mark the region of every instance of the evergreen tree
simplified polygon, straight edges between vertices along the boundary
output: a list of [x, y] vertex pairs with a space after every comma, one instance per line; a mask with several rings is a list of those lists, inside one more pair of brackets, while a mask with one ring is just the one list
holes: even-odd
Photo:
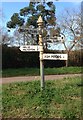
[[[44, 28], [49, 29], [47, 28], [51, 28], [50, 27], [55, 29], [56, 24], [55, 9], [55, 4], [54, 6], [53, 2], [46, 2], [48, 3], [42, 2], [43, 3], [37, 2], [30, 2], [28, 6], [21, 9], [20, 9], [19, 13], [14, 13], [11, 18], [11, 22], [10, 20], [7, 24], [7, 27], [11, 29], [11, 28], [15, 28], [18, 27], [18, 28], [22, 26], [26, 27], [26, 28], [32, 25], [32, 27], [33, 25], [35, 29], [36, 28], [38, 27], [37, 22], [38, 19], [40, 15], [42, 16], [44, 23]], [[38, 44], [38, 35], [36, 35], [37, 41]], [[33, 33], [31, 36], [33, 37]]]

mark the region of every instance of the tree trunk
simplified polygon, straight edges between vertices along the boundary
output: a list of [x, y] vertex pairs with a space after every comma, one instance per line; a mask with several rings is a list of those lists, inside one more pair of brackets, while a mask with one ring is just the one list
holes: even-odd
[[66, 52], [68, 56], [68, 59], [66, 61], [66, 67], [70, 66], [69, 65], [69, 51]]
[[66, 60], [66, 67], [68, 67], [68, 60]]

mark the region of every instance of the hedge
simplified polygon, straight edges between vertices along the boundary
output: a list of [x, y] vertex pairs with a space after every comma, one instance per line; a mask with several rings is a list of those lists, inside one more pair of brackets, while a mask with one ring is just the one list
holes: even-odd
[[[8, 68], [14, 68], [29, 67], [34, 67], [38, 68], [40, 63], [39, 58], [39, 52], [22, 52], [18, 49], [20, 48], [14, 47], [8, 47], [5, 45], [3, 45], [2, 48], [2, 67], [3, 69]], [[81, 61], [82, 57], [80, 54], [81, 54], [81, 51], [74, 51], [70, 53], [69, 58], [69, 65], [72, 66], [80, 66], [82, 65]], [[44, 63], [45, 67], [60, 67], [65, 66], [65, 61], [55, 60], [47, 60], [49, 61], [44, 60]], [[57, 53], [63, 53], [66, 51], [44, 51], [46, 52], [50, 53], [48, 52], [54, 53], [52, 52]]]

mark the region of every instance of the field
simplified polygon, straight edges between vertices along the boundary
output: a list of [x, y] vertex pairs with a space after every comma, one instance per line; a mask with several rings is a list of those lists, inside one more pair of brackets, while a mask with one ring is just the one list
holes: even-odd
[[3, 117], [5, 118], [9, 117], [14, 118], [67, 118], [67, 120], [76, 120], [76, 118], [80, 118], [81, 116], [81, 86], [79, 85], [81, 82], [81, 78], [79, 77], [75, 77], [73, 78], [66, 78], [59, 80], [52, 80], [46, 81], [45, 90], [41, 91], [40, 88], [40, 83], [39, 81], [23, 82], [17, 83], [5, 84], [3, 85], [2, 96], [3, 113]]
[[[39, 73], [39, 68], [20, 68], [16, 69], [3, 69], [2, 74], [3, 77], [7, 77], [18, 76], [24, 76], [27, 75], [25, 76], [29, 75], [27, 76], [32, 75], [30, 76], [35, 75], [39, 75], [40, 71]], [[82, 73], [82, 67], [61, 67], [59, 68], [45, 68], [44, 71], [45, 75], [55, 75], [58, 74], [56, 75], [61, 74], [77, 74]]]

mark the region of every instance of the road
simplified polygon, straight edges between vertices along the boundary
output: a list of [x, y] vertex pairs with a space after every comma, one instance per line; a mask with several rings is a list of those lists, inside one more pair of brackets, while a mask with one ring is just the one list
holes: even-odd
[[[40, 80], [40, 76], [20, 76], [18, 77], [10, 77], [4, 78], [0, 78], [0, 84], [4, 84], [16, 82], [23, 82], [35, 80]], [[59, 79], [59, 80], [63, 78], [72, 77], [80, 76], [81, 78], [81, 74], [66, 74], [64, 75], [45, 75], [45, 80], [55, 80]]]

